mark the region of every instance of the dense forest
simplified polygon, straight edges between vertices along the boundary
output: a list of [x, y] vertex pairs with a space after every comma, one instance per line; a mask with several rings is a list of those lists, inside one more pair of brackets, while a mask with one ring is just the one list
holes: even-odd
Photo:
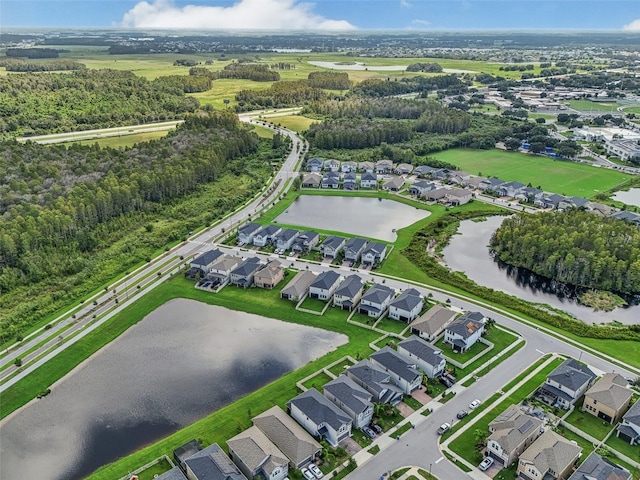
[[399, 79], [368, 79], [361, 82], [353, 88], [353, 93], [374, 97], [379, 97], [414, 93], [427, 94], [432, 91], [436, 90], [466, 87], [468, 85], [455, 75], [439, 75], [431, 77], [425, 77], [419, 76]]
[[[0, 143], [0, 269], [0, 289], [2, 301], [0, 308], [0, 335], [7, 330], [16, 333], [41, 318], [63, 299], [78, 298], [130, 265], [140, 261], [168, 242], [178, 241], [192, 228], [209, 223], [253, 194], [265, 177], [272, 159], [277, 158], [271, 148], [257, 159], [258, 138], [241, 125], [234, 114], [227, 112], [191, 115], [180, 128], [163, 138], [124, 149], [102, 149], [96, 146], [22, 144], [12, 141]], [[179, 199], [194, 195], [205, 185], [216, 185], [224, 178], [228, 186], [214, 196], [194, 199], [179, 210]], [[151, 219], [166, 218], [168, 213], [174, 223], [163, 222], [162, 227], [155, 227]], [[198, 209], [189, 209], [192, 203], [198, 203]]]
[[635, 226], [613, 219], [603, 218], [588, 212], [570, 210], [565, 212], [550, 212], [533, 215], [517, 215], [506, 220], [491, 238], [490, 247], [497, 257], [508, 264], [526, 268], [538, 274], [572, 285], [627, 294], [640, 294], [640, 230]]
[[347, 72], [329, 72], [319, 71], [309, 73], [308, 78], [308, 85], [314, 88], [320, 88], [332, 90], [348, 90], [352, 87], [352, 83], [349, 79], [349, 76]]
[[7, 72], [39, 72], [60, 71], [83, 70], [87, 67], [84, 64], [70, 59], [57, 59], [35, 60], [27, 60], [20, 58], [3, 57], [5, 58], [0, 58], [0, 67], [4, 67]]
[[56, 49], [48, 48], [7, 48], [5, 54], [8, 57], [13, 57], [34, 59], [51, 58], [58, 58], [60, 51]]
[[246, 79], [259, 82], [280, 81], [280, 74], [276, 71], [270, 69], [269, 65], [256, 63], [230, 63], [223, 68], [223, 70], [215, 72], [210, 72], [211, 79]]
[[283, 107], [298, 106], [309, 101], [314, 101], [327, 97], [327, 93], [319, 88], [311, 87], [307, 80], [299, 80], [295, 81], [283, 81], [272, 84], [268, 89], [258, 90], [242, 90], [235, 95], [238, 102], [236, 109], [238, 111], [248, 111], [268, 107], [278, 108]]
[[196, 99], [185, 95], [185, 84], [177, 85], [175, 81], [156, 80], [149, 81], [130, 72], [110, 70], [86, 70], [67, 74], [49, 73], [0, 76], [0, 136], [20, 134], [25, 135], [72, 131], [182, 118], [186, 113], [195, 111], [200, 106]]

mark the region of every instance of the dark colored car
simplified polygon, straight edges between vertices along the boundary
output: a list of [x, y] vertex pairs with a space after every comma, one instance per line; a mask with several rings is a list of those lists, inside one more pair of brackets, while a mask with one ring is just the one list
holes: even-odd
[[464, 410], [460, 410], [456, 415], [458, 419], [462, 419], [468, 415], [468, 411]]

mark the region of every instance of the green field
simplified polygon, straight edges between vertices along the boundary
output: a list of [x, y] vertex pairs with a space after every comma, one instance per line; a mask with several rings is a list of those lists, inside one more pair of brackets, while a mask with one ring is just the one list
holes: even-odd
[[148, 132], [128, 135], [124, 135], [109, 137], [98, 138], [89, 140], [84, 140], [77, 142], [67, 142], [70, 143], [78, 143], [82, 145], [93, 145], [97, 143], [102, 147], [108, 147], [115, 148], [132, 146], [137, 143], [143, 142], [156, 139], [161, 138], [168, 134], [170, 130]]
[[565, 195], [586, 197], [590, 197], [600, 192], [608, 190], [627, 180], [629, 176], [617, 171], [593, 167], [589, 165], [566, 161], [554, 160], [548, 157], [511, 152], [494, 149], [488, 150], [453, 149], [434, 154], [435, 158], [455, 165], [466, 172], [490, 177], [495, 176], [507, 181], [516, 181], [538, 187], [546, 191]]
[[308, 130], [310, 125], [319, 121], [314, 119], [313, 119], [299, 115], [287, 115], [268, 118], [265, 119], [276, 124], [295, 131], [299, 133]]
[[619, 105], [614, 102], [595, 102], [587, 100], [570, 100], [569, 103], [572, 108], [581, 111], [587, 111], [585, 112], [594, 111], [610, 112], [613, 110], [614, 112]]

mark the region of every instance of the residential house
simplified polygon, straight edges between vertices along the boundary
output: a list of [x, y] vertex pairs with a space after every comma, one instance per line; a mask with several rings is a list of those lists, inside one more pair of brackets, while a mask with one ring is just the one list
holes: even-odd
[[514, 197], [522, 191], [527, 186], [517, 181], [511, 181], [502, 184], [497, 188], [496, 192], [499, 196], [506, 197]]
[[319, 188], [321, 184], [322, 180], [322, 176], [318, 173], [313, 172], [307, 174], [303, 176], [301, 184], [301, 188]]
[[372, 394], [355, 383], [352, 379], [345, 375], [340, 375], [335, 379], [324, 385], [324, 396], [337, 406], [351, 418], [353, 427], [360, 428], [369, 425], [372, 419], [374, 409], [372, 401]]
[[345, 279], [338, 287], [335, 291], [333, 297], [333, 305], [339, 307], [344, 310], [352, 311], [360, 300], [364, 288], [364, 284], [359, 276], [354, 274], [347, 277]]
[[373, 266], [378, 265], [384, 260], [386, 253], [387, 245], [382, 243], [376, 242], [370, 242], [362, 253], [361, 257], [363, 265], [368, 266]]
[[623, 467], [614, 463], [610, 460], [599, 455], [594, 451], [581, 463], [577, 469], [567, 480], [632, 480], [632, 474]]
[[506, 182], [498, 178], [488, 178], [478, 183], [478, 189], [484, 192], [490, 192], [499, 193], [499, 187]]
[[356, 263], [360, 260], [361, 255], [368, 243], [368, 241], [364, 239], [356, 237], [353, 237], [346, 241], [344, 248], [344, 259]]
[[357, 189], [357, 177], [356, 173], [346, 173], [343, 177], [343, 189], [346, 190], [352, 191]]
[[420, 292], [413, 288], [408, 288], [390, 302], [388, 317], [390, 318], [408, 323], [414, 320], [418, 317], [424, 306], [424, 302]]
[[372, 394], [372, 398], [375, 403], [386, 403], [395, 405], [403, 400], [403, 392], [391, 379], [391, 375], [372, 363], [370, 360], [365, 359], [350, 367], [345, 372], [347, 376], [360, 386]]
[[560, 202], [564, 200], [564, 196], [556, 194], [544, 194], [534, 201], [534, 205], [541, 208], [552, 209], [557, 208]]
[[420, 387], [422, 382], [422, 374], [418, 371], [416, 363], [406, 359], [390, 347], [386, 346], [380, 350], [370, 355], [371, 362], [376, 365], [384, 371], [390, 374], [392, 381], [402, 390], [404, 394], [410, 395], [412, 392]]
[[440, 305], [436, 304], [421, 316], [418, 318], [410, 325], [412, 333], [421, 337], [429, 341], [434, 341], [455, 318], [457, 313]]
[[479, 340], [484, 331], [484, 322], [475, 319], [466, 314], [453, 321], [450, 325], [446, 327], [443, 342], [451, 345], [454, 352], [465, 352]]
[[299, 234], [297, 238], [294, 241], [291, 246], [291, 251], [296, 254], [307, 254], [319, 241], [319, 233], [311, 231], [306, 231]]
[[375, 173], [384, 175], [385, 174], [390, 174], [393, 170], [393, 163], [392, 161], [387, 159], [382, 159], [384, 160], [380, 160], [375, 163]]
[[487, 455], [494, 459], [503, 467], [509, 467], [538, 437], [543, 431], [543, 420], [526, 414], [517, 405], [512, 405], [508, 408], [489, 423], [489, 430], [490, 434], [487, 440]]
[[412, 184], [410, 188], [409, 187], [409, 192], [411, 195], [415, 195], [419, 197], [423, 196], [428, 192], [437, 188], [435, 184], [421, 180]]
[[574, 196], [569, 197], [565, 197], [557, 204], [557, 209], [562, 211], [573, 208], [581, 208], [585, 207], [588, 202], [589, 201], [585, 198]]
[[[322, 178], [321, 183], [321, 188], [326, 188], [335, 189], [339, 188], [340, 182], [340, 181], [339, 177], [331, 175], [324, 174]], [[331, 172], [326, 172], [329, 173], [333, 173]]]
[[173, 450], [173, 457], [177, 466], [184, 472], [186, 470], [184, 462], [189, 458], [202, 450], [202, 445], [195, 439], [193, 439], [188, 442]]
[[289, 465], [291, 468], [298, 469], [312, 462], [322, 450], [321, 445], [305, 430], [292, 418], [278, 406], [274, 406], [263, 413], [253, 418], [253, 424], [264, 433], [266, 437], [282, 451], [289, 460]]
[[308, 270], [304, 270], [297, 273], [291, 281], [282, 289], [280, 294], [281, 298], [297, 302], [308, 292], [311, 284], [316, 279], [316, 275]]
[[469, 173], [462, 171], [453, 171], [449, 176], [449, 177], [448, 181], [453, 184], [464, 186], [466, 186], [466, 182], [472, 177]]
[[473, 176], [466, 180], [463, 185], [473, 190], [479, 189], [480, 184], [486, 180], [488, 180], [484, 177], [480, 176]]
[[459, 206], [468, 203], [472, 200], [473, 195], [471, 191], [464, 189], [452, 189], [447, 191], [445, 195], [446, 202], [454, 206]]
[[360, 188], [370, 188], [374, 189], [377, 188], [378, 181], [377, 176], [376, 174], [367, 172], [361, 174], [360, 183]]
[[541, 198], [544, 192], [538, 188], [530, 187], [524, 187], [515, 195], [515, 199], [523, 202], [532, 203]]
[[398, 343], [397, 348], [397, 352], [402, 356], [407, 358], [412, 362], [416, 364], [418, 368], [426, 374], [428, 378], [435, 378], [441, 375], [445, 371], [446, 363], [441, 350], [436, 348], [431, 344], [415, 335], [412, 336]]
[[343, 248], [346, 241], [345, 237], [335, 236], [328, 236], [325, 240], [320, 247], [320, 251], [323, 257], [330, 258], [336, 258], [340, 252]]
[[608, 217], [614, 212], [613, 207], [600, 203], [590, 201], [583, 207], [588, 211], [599, 215], [603, 217]]
[[382, 189], [387, 191], [391, 191], [395, 192], [401, 190], [403, 186], [405, 181], [403, 177], [393, 177], [383, 183]]
[[358, 170], [363, 173], [374, 173], [375, 169], [375, 166], [373, 162], [365, 161], [359, 162], [358, 169]]
[[628, 211], [619, 211], [611, 214], [611, 218], [616, 218], [614, 219], [622, 220], [635, 225], [640, 225], [640, 214]]
[[355, 173], [357, 170], [358, 165], [356, 162], [352, 161], [343, 161], [341, 165], [341, 171], [344, 173]]
[[398, 164], [394, 171], [397, 175], [406, 175], [410, 174], [413, 170], [413, 166], [409, 164], [405, 163], [402, 163]]
[[582, 451], [582, 448], [567, 440], [551, 430], [547, 430], [539, 437], [520, 455], [518, 465], [517, 472], [520, 478], [524, 480], [554, 480], [567, 478], [572, 471], [574, 466], [579, 458]]
[[290, 249], [293, 243], [298, 236], [300, 232], [294, 229], [286, 228], [276, 235], [273, 242], [276, 248], [284, 251]]
[[446, 188], [441, 187], [433, 190], [431, 190], [425, 193], [424, 198], [429, 201], [433, 201], [437, 202], [442, 200], [445, 199], [446, 201], [446, 196], [449, 192], [450, 190]]
[[217, 279], [221, 285], [229, 280], [230, 274], [236, 267], [242, 263], [242, 258], [225, 254], [221, 257], [212, 265], [208, 278]]
[[381, 317], [388, 307], [394, 295], [394, 290], [384, 285], [375, 283], [367, 290], [362, 297], [358, 309], [359, 313], [375, 318]]
[[230, 272], [230, 283], [239, 287], [246, 288], [252, 285], [253, 283], [255, 273], [261, 268], [260, 260], [256, 257], [249, 257], [242, 262]]
[[617, 423], [627, 410], [630, 404], [633, 392], [628, 387], [626, 379], [621, 375], [614, 373], [606, 373], [597, 381], [593, 385], [590, 389], [586, 391], [583, 403], [582, 410], [591, 414], [611, 424]]
[[634, 405], [625, 413], [619, 426], [617, 427], [616, 436], [633, 445], [640, 445], [640, 399], [634, 403]]
[[254, 235], [253, 242], [255, 246], [263, 247], [270, 243], [272, 243], [274, 239], [282, 230], [281, 226], [275, 225], [268, 225]]
[[444, 168], [443, 169], [439, 169], [431, 171], [431, 178], [442, 182], [447, 181], [454, 172], [454, 171]]
[[340, 169], [340, 163], [338, 160], [334, 159], [329, 159], [324, 162], [324, 170], [330, 171], [333, 172], [338, 172]]
[[218, 249], [212, 249], [198, 256], [190, 262], [190, 268], [186, 276], [190, 278], [194, 278], [203, 277], [209, 273], [210, 273], [212, 265], [224, 254]]
[[324, 163], [322, 159], [315, 157], [308, 159], [306, 163], [307, 169], [310, 172], [319, 172], [322, 170]]
[[272, 260], [254, 274], [254, 282], [256, 287], [268, 289], [272, 289], [284, 279], [284, 269], [278, 260]]
[[300, 394], [288, 402], [287, 407], [291, 416], [314, 437], [325, 439], [332, 447], [337, 447], [339, 442], [351, 436], [352, 420], [348, 415], [328, 399], [321, 394], [314, 388]]
[[578, 401], [590, 387], [595, 380], [596, 376], [588, 367], [571, 358], [565, 361], [547, 376], [546, 380], [538, 389], [536, 393], [537, 398], [552, 407], [558, 407], [567, 410]]
[[219, 445], [214, 443], [189, 457], [184, 462], [185, 473], [188, 480], [247, 480], [247, 478], [224, 452]]
[[340, 283], [341, 275], [332, 270], [328, 270], [319, 274], [315, 280], [310, 284], [309, 291], [309, 295], [311, 298], [325, 301], [330, 299]]
[[262, 229], [262, 225], [254, 222], [250, 222], [246, 223], [240, 227], [238, 227], [238, 242], [243, 245], [251, 245], [253, 242], [253, 237]]
[[430, 176], [432, 171], [433, 173], [434, 169], [435, 168], [426, 165], [423, 165], [416, 167], [413, 172], [416, 175], [421, 178], [431, 177]]
[[229, 456], [247, 478], [252, 479], [261, 478], [265, 480], [283, 480], [287, 477], [288, 471], [289, 461], [286, 457], [266, 436], [258, 427], [252, 426], [227, 441]]
[[174, 467], [155, 478], [155, 480], [184, 480], [187, 478], [180, 469], [180, 468], [176, 466]]

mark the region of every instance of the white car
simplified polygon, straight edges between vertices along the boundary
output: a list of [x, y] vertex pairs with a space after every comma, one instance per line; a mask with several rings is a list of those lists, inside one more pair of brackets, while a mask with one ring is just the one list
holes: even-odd
[[451, 427], [452, 426], [448, 423], [444, 423], [438, 428], [437, 433], [439, 435], [441, 435], [448, 431]]
[[488, 469], [492, 466], [494, 462], [493, 458], [489, 457], [485, 457], [481, 463], [480, 463], [478, 468], [482, 471], [486, 471]]
[[302, 470], [301, 471], [306, 480], [316, 480], [315, 477], [311, 471], [307, 468], [302, 468]]
[[314, 464], [310, 464], [308, 467], [308, 468], [311, 472], [317, 479], [321, 479], [323, 476], [323, 474], [321, 470]]
[[480, 404], [481, 403], [480, 400], [476, 399], [469, 404], [469, 409], [472, 410], [476, 409]]

